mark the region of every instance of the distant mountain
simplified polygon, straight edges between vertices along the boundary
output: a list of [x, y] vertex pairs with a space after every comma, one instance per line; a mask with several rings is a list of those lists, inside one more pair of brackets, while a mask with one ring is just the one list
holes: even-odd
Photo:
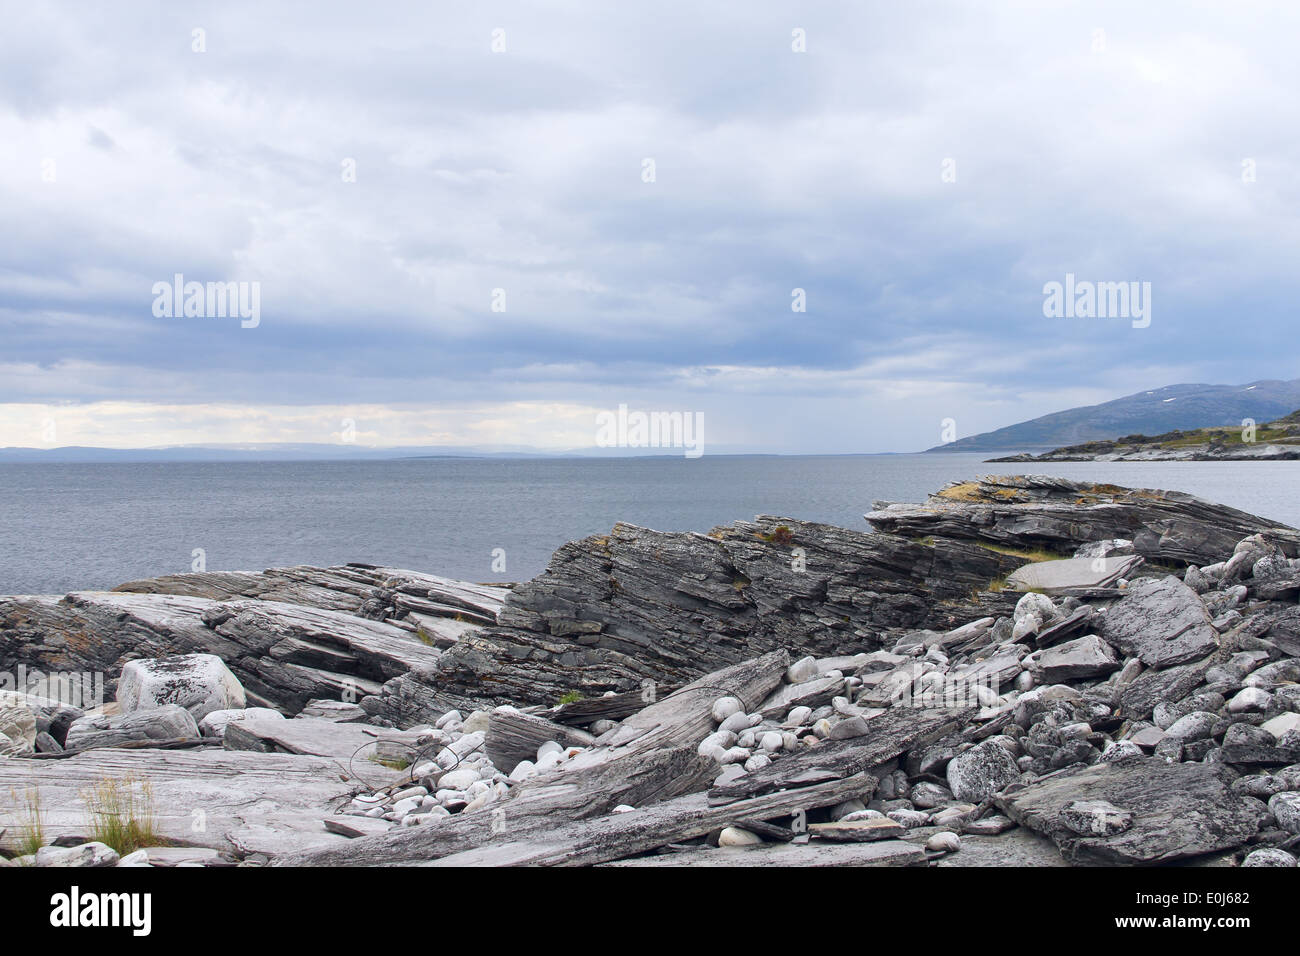
[[1243, 419], [1250, 418], [1260, 423], [1282, 418], [1300, 405], [1300, 379], [1289, 381], [1268, 380], [1233, 386], [1225, 385], [1181, 384], [1138, 393], [1101, 404], [1070, 409], [934, 447], [931, 452], [1035, 451], [1053, 449], [1136, 434], [1157, 435], [1172, 431], [1218, 426], [1240, 426]]
[[1177, 430], [1154, 436], [1134, 434], [1115, 440], [1101, 440], [1060, 448], [1038, 455], [1024, 453], [988, 459], [993, 462], [1092, 461], [1257, 461], [1300, 460], [1300, 410], [1274, 422], [1258, 423], [1250, 431], [1238, 424], [1192, 430]]

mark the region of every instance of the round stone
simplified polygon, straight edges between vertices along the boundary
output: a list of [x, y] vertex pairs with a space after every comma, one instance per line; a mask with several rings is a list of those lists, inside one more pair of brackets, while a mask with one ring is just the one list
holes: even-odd
[[932, 835], [926, 842], [925, 846], [927, 850], [938, 852], [958, 852], [961, 847], [961, 841], [956, 833], [948, 832], [940, 832]]
[[739, 699], [733, 696], [726, 696], [716, 699], [711, 711], [714, 722], [720, 723], [735, 714], [743, 711], [743, 704]]
[[730, 732], [737, 734], [755, 725], [761, 721], [761, 716], [738, 712], [725, 719], [719, 726], [719, 731]]
[[802, 683], [813, 679], [818, 676], [818, 670], [815, 658], [808, 656], [797, 661], [788, 668], [786, 675], [787, 681], [792, 684]]
[[1273, 814], [1281, 828], [1292, 834], [1300, 834], [1300, 792], [1284, 792], [1273, 795], [1268, 802], [1268, 808]]
[[812, 707], [802, 706], [796, 706], [790, 710], [787, 716], [787, 724], [794, 726], [802, 726], [807, 724], [811, 719], [813, 712]]
[[1275, 848], [1261, 848], [1253, 851], [1247, 855], [1241, 865], [1245, 867], [1274, 867], [1293, 868], [1297, 867], [1297, 858], [1289, 852]]
[[719, 836], [719, 847], [745, 847], [759, 845], [764, 841], [753, 832], [737, 827], [727, 827], [722, 830]]
[[1215, 714], [1205, 711], [1196, 711], [1179, 718], [1167, 728], [1167, 735], [1185, 743], [1203, 739], [1210, 736], [1219, 718]]
[[1020, 773], [1014, 759], [1003, 746], [994, 741], [986, 741], [951, 759], [947, 767], [947, 780], [953, 795], [959, 800], [978, 803], [988, 799], [1016, 780]]

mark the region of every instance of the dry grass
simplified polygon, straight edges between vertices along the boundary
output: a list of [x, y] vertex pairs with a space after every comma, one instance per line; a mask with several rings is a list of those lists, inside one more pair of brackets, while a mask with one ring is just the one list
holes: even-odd
[[983, 548], [1000, 554], [1023, 559], [1029, 563], [1035, 563], [1062, 560], [1069, 556], [1041, 548], [1018, 548], [986, 542], [976, 541], [977, 545]]
[[17, 846], [17, 855], [23, 856], [35, 854], [37, 850], [46, 845], [46, 837], [39, 789], [31, 786], [21, 797], [15, 792], [10, 790], [16, 804], [20, 809], [20, 839]]
[[980, 483], [973, 481], [968, 481], [942, 489], [936, 493], [936, 497], [952, 500], [973, 502], [983, 500], [983, 496], [979, 494]]
[[92, 789], [82, 792], [90, 813], [92, 839], [110, 846], [123, 856], [145, 847], [162, 845], [163, 841], [157, 833], [152, 788], [148, 781], [140, 782], [129, 776], [119, 779], [103, 778]]

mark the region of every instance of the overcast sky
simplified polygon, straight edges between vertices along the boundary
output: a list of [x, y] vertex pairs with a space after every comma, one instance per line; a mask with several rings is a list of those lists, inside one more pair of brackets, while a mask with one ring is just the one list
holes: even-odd
[[[939, 443], [945, 417], [961, 437], [1055, 410], [1169, 384], [1296, 377], [1300, 148], [1300, 6], [1293, 3], [804, 2], [504, 3], [223, 3], [5, 4], [0, 41], [0, 445], [137, 447], [204, 442], [339, 442], [350, 418], [359, 444], [595, 445], [597, 411], [618, 407], [702, 412], [706, 444], [788, 453], [917, 450]], [[1151, 318], [1045, 318], [1043, 286], [1070, 273], [1081, 280], [1151, 282]], [[154, 286], [180, 273], [189, 281], [258, 283], [261, 313], [254, 329], [234, 317], [156, 316]], [[806, 312], [792, 312], [793, 289], [805, 290]]]

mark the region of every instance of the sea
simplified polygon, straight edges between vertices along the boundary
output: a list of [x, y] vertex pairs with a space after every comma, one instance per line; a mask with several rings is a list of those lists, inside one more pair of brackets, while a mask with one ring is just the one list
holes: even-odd
[[[163, 463], [0, 463], [0, 491], [6, 504], [0, 519], [0, 594], [60, 593], [111, 588], [126, 581], [193, 570], [244, 570], [362, 562], [487, 583], [523, 581], [543, 571], [555, 549], [567, 541], [609, 531], [619, 521], [665, 531], [702, 530], [767, 513], [870, 531], [863, 516], [877, 500], [918, 502], [952, 480], [1026, 471], [1024, 465], [987, 463], [982, 453], [936, 453], [911, 455], [646, 457], [640, 458], [433, 458], [360, 461]], [[1131, 486], [1185, 491], [1293, 526], [1300, 526], [1300, 462], [1033, 463], [1032, 472]]]

